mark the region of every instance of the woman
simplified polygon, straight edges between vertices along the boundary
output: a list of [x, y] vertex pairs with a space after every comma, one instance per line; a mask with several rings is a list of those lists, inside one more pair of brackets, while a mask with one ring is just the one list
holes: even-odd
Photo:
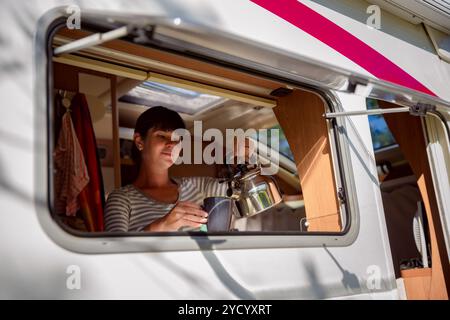
[[164, 107], [158, 106], [149, 109], [142, 113], [136, 122], [132, 155], [139, 167], [139, 172], [136, 180], [131, 184], [114, 191], [108, 197], [105, 210], [105, 227], [107, 231], [121, 232], [134, 231], [176, 231], [183, 227], [198, 228], [207, 222], [207, 213], [201, 209], [200, 204], [205, 197], [225, 195], [227, 184], [219, 184], [217, 179], [206, 177], [188, 177], [177, 179], [169, 177], [169, 169], [173, 164], [180, 151], [176, 141], [171, 141], [172, 131], [186, 127], [179, 114]]

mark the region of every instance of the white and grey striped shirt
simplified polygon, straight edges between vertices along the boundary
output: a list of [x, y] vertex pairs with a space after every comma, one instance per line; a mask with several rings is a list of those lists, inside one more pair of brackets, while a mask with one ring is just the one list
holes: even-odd
[[[108, 197], [105, 209], [105, 230], [113, 232], [124, 232], [143, 231], [144, 228], [157, 219], [166, 215], [176, 205], [159, 202], [151, 198], [131, 184], [118, 189], [114, 190]], [[178, 185], [179, 196], [178, 201], [189, 201], [200, 205], [205, 197], [214, 196], [224, 196], [226, 193], [227, 183], [220, 184], [217, 179], [209, 177], [186, 177], [182, 178], [175, 178], [173, 179]]]

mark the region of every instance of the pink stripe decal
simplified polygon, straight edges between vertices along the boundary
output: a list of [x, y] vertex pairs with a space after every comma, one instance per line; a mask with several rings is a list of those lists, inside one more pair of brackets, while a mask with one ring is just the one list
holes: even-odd
[[332, 48], [357, 64], [378, 78], [434, 96], [437, 96], [422, 84], [394, 63], [359, 39], [347, 31], [305, 5], [295, 0], [250, 0], [254, 3], [262, 7], [311, 35]]

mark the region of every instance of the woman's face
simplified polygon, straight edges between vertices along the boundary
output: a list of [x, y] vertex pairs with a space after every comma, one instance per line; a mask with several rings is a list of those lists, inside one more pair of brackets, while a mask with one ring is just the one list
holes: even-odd
[[180, 151], [180, 146], [178, 141], [172, 141], [172, 131], [167, 131], [156, 129], [149, 129], [144, 141], [139, 134], [135, 134], [135, 142], [137, 145], [138, 149], [142, 148], [141, 153], [142, 163], [149, 163], [162, 169], [168, 169], [175, 162], [179, 155]]

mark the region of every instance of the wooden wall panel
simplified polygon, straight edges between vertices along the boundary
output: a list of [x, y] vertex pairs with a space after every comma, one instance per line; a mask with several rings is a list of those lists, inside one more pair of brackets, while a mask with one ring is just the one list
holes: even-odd
[[[443, 231], [434, 190], [433, 183], [426, 150], [426, 143], [420, 118], [403, 113], [385, 114], [384, 117], [393, 135], [406, 159], [410, 164], [416, 178], [424, 204], [429, 227], [431, 246], [432, 270], [431, 270], [429, 299], [448, 299], [448, 295], [450, 287], [450, 267], [447, 252], [445, 246]], [[399, 106], [391, 103], [380, 101], [379, 104], [381, 108], [394, 108]]]
[[405, 289], [407, 296], [407, 300], [425, 300], [430, 298], [431, 281], [432, 273], [432, 268], [422, 268], [424, 269], [419, 269], [401, 270], [401, 277], [403, 278]]
[[[146, 58], [181, 67], [221, 77], [272, 90], [279, 88], [281, 85], [280, 83], [238, 71], [233, 70], [203, 61], [186, 57], [168, 52], [166, 52], [148, 47], [121, 40], [114, 40], [102, 44], [101, 47], [115, 50], [141, 57]], [[64, 28], [58, 32], [58, 35], [74, 39], [79, 39], [92, 34], [82, 30], [71, 30]], [[182, 77], [187, 80], [199, 80], [186, 75]], [[177, 73], [173, 73], [162, 72], [169, 75], [177, 76]], [[143, 69], [148, 69], [147, 67], [139, 66]], [[154, 71], [158, 71], [156, 68]], [[227, 88], [227, 86], [222, 87]], [[230, 87], [229, 89], [234, 89]]]
[[117, 79], [114, 75], [110, 78], [111, 96], [112, 123], [113, 135], [113, 148], [114, 170], [114, 184], [116, 188], [121, 188], [121, 167], [120, 148], [119, 125], [119, 111], [117, 103], [118, 101], [117, 92], [116, 87], [117, 89]]
[[78, 74], [80, 71], [80, 69], [70, 66], [57, 63], [53, 63], [53, 72], [54, 88], [74, 92], [78, 92], [79, 90]]
[[273, 109], [280, 124], [283, 129], [294, 156], [298, 171], [305, 204], [306, 216], [309, 223], [308, 231], [319, 231], [338, 232], [342, 230], [336, 189], [333, 170], [327, 124], [323, 116], [325, 109], [324, 102], [316, 95], [307, 91], [295, 90], [289, 95], [278, 99], [278, 106]]

